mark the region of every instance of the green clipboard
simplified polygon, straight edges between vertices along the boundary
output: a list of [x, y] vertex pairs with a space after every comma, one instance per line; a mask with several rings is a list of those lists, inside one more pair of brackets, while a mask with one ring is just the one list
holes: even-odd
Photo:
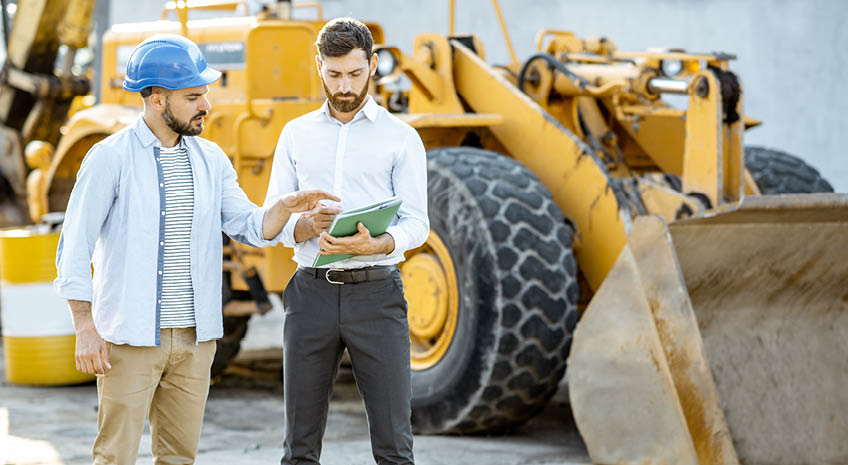
[[[402, 202], [399, 197], [393, 197], [364, 207], [342, 212], [336, 216], [328, 231], [333, 237], [344, 237], [356, 234], [358, 230], [357, 225], [361, 221], [374, 237], [383, 234], [392, 223]], [[353, 257], [353, 254], [336, 254], [332, 255], [317, 255], [312, 267], [318, 267]]]

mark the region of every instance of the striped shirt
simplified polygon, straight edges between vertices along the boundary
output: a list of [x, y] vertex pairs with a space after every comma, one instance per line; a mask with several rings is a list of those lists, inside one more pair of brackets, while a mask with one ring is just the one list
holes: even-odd
[[165, 235], [160, 328], [182, 328], [195, 326], [194, 297], [190, 269], [190, 242], [191, 228], [194, 205], [194, 190], [191, 166], [186, 146], [182, 142], [174, 147], [160, 149], [160, 159], [164, 179], [165, 201]]

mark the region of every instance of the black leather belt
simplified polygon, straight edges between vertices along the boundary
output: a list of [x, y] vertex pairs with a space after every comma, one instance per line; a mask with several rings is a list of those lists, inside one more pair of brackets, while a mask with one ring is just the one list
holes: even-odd
[[308, 275], [316, 279], [323, 279], [332, 284], [355, 284], [363, 282], [386, 279], [390, 277], [393, 272], [398, 267], [394, 266], [372, 266], [363, 268], [346, 270], [347, 269], [299, 267], [298, 270], [304, 272]]

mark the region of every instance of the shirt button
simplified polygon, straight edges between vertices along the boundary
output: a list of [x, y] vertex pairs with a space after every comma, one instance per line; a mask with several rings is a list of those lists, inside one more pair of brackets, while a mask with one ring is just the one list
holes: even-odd
[[161, 275], [164, 273], [160, 270], [159, 272], [158, 270], [158, 274]]
[[164, 242], [162, 241], [160, 241], [160, 246], [164, 246]]
[[161, 303], [161, 299], [159, 299], [158, 298], [157, 303]]
[[159, 185], [160, 187], [164, 187], [164, 183], [160, 183]]
[[165, 211], [163, 211], [165, 210], [161, 211], [161, 215], [164, 216], [165, 215]]

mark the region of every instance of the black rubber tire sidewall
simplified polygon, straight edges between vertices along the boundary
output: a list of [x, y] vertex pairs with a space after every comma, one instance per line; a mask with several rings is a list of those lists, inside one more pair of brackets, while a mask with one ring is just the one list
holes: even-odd
[[830, 183], [814, 168], [799, 157], [777, 150], [756, 146], [745, 146], [745, 165], [763, 195], [793, 193], [828, 193], [834, 191]]
[[[456, 331], [450, 347], [436, 366], [412, 374], [413, 398], [413, 428], [418, 433], [488, 433], [509, 431], [537, 413], [554, 393], [563, 374], [577, 314], [576, 263], [571, 252], [572, 230], [547, 191], [535, 175], [516, 161], [493, 152], [466, 147], [435, 149], [428, 153], [428, 192], [431, 229], [437, 233], [450, 252], [457, 277], [460, 307]], [[547, 225], [536, 230], [535, 220]], [[512, 213], [516, 222], [510, 222], [507, 213]], [[522, 222], [521, 215], [532, 218]], [[542, 258], [553, 263], [541, 263]]]

